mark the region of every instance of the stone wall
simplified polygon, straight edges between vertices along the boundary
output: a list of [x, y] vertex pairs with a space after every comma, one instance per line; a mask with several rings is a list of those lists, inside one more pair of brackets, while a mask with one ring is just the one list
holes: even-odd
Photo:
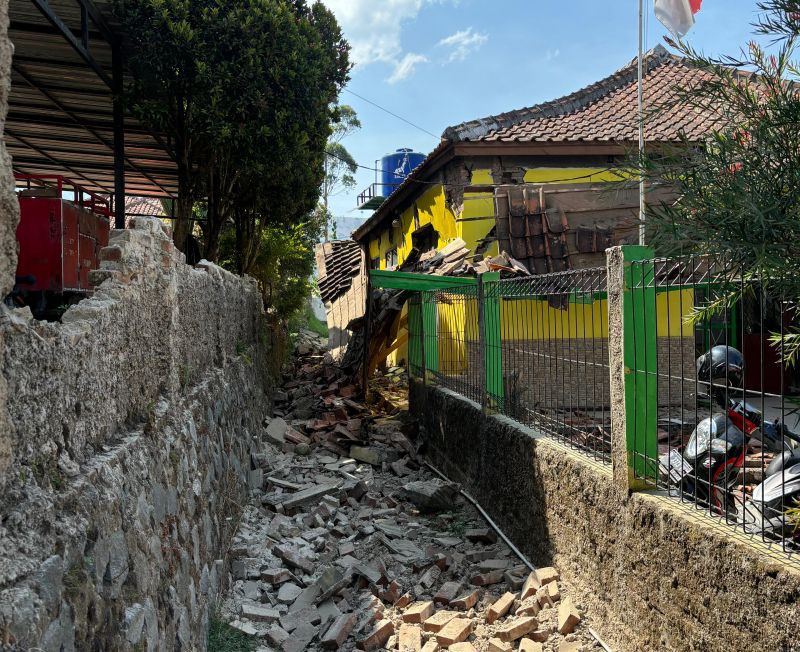
[[[14, 179], [9, 155], [2, 137], [8, 106], [10, 87], [13, 46], [8, 38], [8, 0], [0, 0], [0, 301], [12, 289], [17, 262], [17, 252], [15, 232], [19, 217], [18, 205], [14, 192]], [[0, 483], [10, 464], [10, 440], [11, 426], [5, 408], [7, 397], [7, 391], [4, 378], [0, 373]], [[0, 328], [0, 351], [3, 347], [3, 334]]]
[[412, 382], [411, 410], [423, 423], [426, 448], [431, 461], [473, 495], [536, 566], [556, 565], [593, 615], [594, 626], [614, 650], [634, 652], [659, 650], [721, 652], [795, 649], [800, 616], [796, 603], [800, 596], [800, 572], [780, 554], [667, 497], [652, 493], [627, 494], [614, 484], [610, 465], [599, 464], [551, 439], [540, 436], [503, 417], [485, 417], [477, 406], [450, 392]]
[[112, 232], [110, 245], [101, 252], [101, 269], [92, 272], [95, 295], [70, 308], [59, 323], [37, 322], [21, 309], [0, 314], [1, 380], [7, 384], [9, 400], [0, 410], [11, 426], [3, 448], [7, 466], [0, 482], [0, 649], [85, 650], [202, 650], [215, 597], [227, 577], [224, 558], [246, 491], [251, 454], [257, 452], [263, 419], [269, 415], [273, 335], [265, 320], [260, 292], [252, 280], [239, 278], [209, 263], [188, 267], [158, 219], [137, 217], [132, 230]]

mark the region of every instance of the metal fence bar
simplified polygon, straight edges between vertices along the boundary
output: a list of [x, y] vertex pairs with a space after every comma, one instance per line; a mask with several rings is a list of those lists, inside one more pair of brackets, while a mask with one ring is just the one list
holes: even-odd
[[671, 259], [647, 257], [646, 252], [626, 252], [626, 292], [625, 364], [626, 414], [631, 470], [642, 487], [655, 487], [787, 555], [790, 563], [800, 565], [800, 499], [800, 436], [794, 416], [800, 407], [799, 371], [786, 364], [783, 335], [800, 325], [795, 307], [771, 291], [771, 280], [733, 261], [703, 255]]

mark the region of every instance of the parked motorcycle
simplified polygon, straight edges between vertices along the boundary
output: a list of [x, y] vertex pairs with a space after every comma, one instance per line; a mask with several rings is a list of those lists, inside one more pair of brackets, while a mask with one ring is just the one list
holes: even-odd
[[717, 345], [698, 358], [696, 363], [698, 380], [708, 385], [712, 404], [724, 410], [735, 426], [747, 435], [749, 445], [760, 444], [765, 450], [778, 453], [800, 449], [800, 435], [792, 431], [781, 421], [777, 419], [771, 422], [764, 422], [762, 412], [744, 400], [735, 400], [729, 396], [729, 386], [738, 387], [742, 385], [745, 362], [742, 354], [735, 348], [724, 345]]
[[[744, 401], [733, 400], [729, 396], [729, 386], [742, 386], [745, 359], [738, 350], [727, 346], [715, 346], [696, 360], [698, 381], [708, 385], [713, 405], [724, 411], [702, 420], [694, 430], [682, 454], [675, 449], [659, 457], [659, 467], [662, 480], [671, 488], [722, 514], [737, 515], [736, 499], [732, 493], [742, 468], [747, 447], [757, 442], [767, 450], [779, 453], [765, 471], [766, 480], [754, 491], [753, 499], [762, 507], [758, 514], [769, 513], [768, 520], [776, 518], [771, 512], [776, 501], [781, 505], [790, 505], [794, 482], [782, 483], [788, 469], [792, 479], [795, 465], [800, 465], [800, 436], [792, 432], [779, 420], [764, 423], [761, 412]], [[765, 518], [753, 516], [752, 523], [765, 522]]]
[[659, 467], [663, 478], [675, 489], [679, 489], [684, 496], [695, 498], [699, 504], [710, 506], [719, 513], [736, 513], [735, 502], [730, 493], [738, 478], [744, 459], [748, 439], [725, 414], [716, 414], [701, 421], [694, 430], [682, 454], [674, 449], [659, 458]]

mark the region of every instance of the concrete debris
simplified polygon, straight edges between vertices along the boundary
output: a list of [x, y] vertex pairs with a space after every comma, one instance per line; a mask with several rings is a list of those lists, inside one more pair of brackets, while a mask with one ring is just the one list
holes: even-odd
[[424, 513], [443, 511], [448, 511], [454, 503], [459, 490], [455, 484], [436, 479], [431, 480], [410, 482], [404, 485], [402, 491], [404, 499], [414, 504]]
[[251, 461], [260, 481], [251, 482], [251, 497], [231, 546], [231, 588], [221, 612], [234, 627], [259, 639], [258, 651], [301, 652], [305, 650], [392, 650], [476, 652], [522, 650], [555, 652], [562, 643], [578, 642], [584, 650], [596, 645], [588, 630], [589, 622], [554, 567], [543, 568], [530, 574], [469, 503], [462, 500], [455, 485], [436, 478], [416, 459], [416, 424], [403, 412], [375, 412], [357, 400], [351, 381], [313, 352], [298, 359], [285, 375], [282, 389], [277, 393], [273, 418], [266, 422], [261, 436], [266, 452]]

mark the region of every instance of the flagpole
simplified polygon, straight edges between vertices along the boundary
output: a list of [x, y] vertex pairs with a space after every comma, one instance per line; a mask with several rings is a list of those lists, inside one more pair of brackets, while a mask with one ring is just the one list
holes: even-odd
[[[638, 101], [639, 123], [639, 147], [640, 167], [644, 152], [644, 119], [643, 96], [643, 47], [644, 31], [643, 27], [644, 23], [644, 0], [639, 0], [638, 46]], [[639, 188], [639, 245], [645, 245], [645, 192], [644, 177], [640, 173]]]

